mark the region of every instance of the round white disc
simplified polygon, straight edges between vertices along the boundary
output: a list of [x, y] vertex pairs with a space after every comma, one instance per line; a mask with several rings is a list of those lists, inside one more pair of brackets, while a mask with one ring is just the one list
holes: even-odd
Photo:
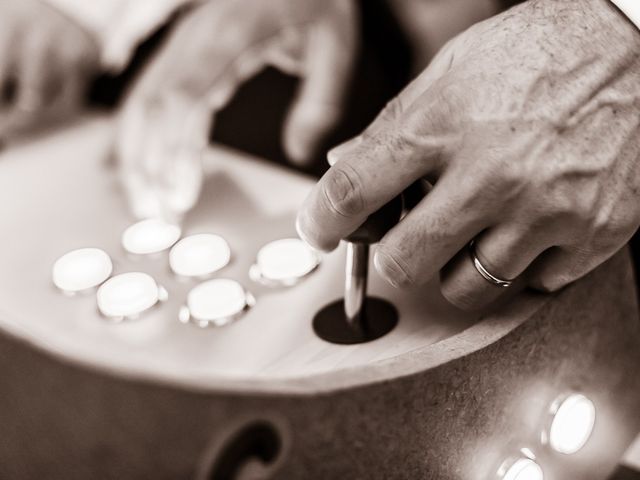
[[181, 229], [178, 225], [170, 224], [158, 219], [147, 219], [136, 223], [127, 228], [122, 235], [122, 245], [125, 250], [130, 253], [143, 255], [157, 253], [170, 248], [180, 237], [181, 233]]
[[129, 272], [112, 277], [99, 288], [97, 292], [97, 302], [100, 312], [107, 317], [113, 318], [134, 317], [155, 305], [160, 300], [161, 290], [153, 278], [149, 274], [138, 272]]
[[189, 277], [199, 277], [211, 274], [223, 268], [229, 263], [231, 255], [230, 247], [224, 238], [213, 234], [197, 234], [183, 238], [171, 249], [169, 259], [171, 269], [178, 275]]
[[595, 407], [592, 401], [582, 394], [572, 394], [562, 402], [554, 416], [549, 433], [549, 441], [553, 449], [560, 453], [569, 455], [577, 452], [583, 448], [591, 436], [595, 425], [596, 413]]
[[521, 458], [516, 461], [508, 470], [503, 477], [503, 480], [544, 480], [544, 475], [542, 469], [536, 462], [528, 458]]
[[108, 254], [102, 250], [97, 248], [84, 248], [72, 251], [62, 256], [54, 263], [52, 271], [53, 283], [61, 290], [72, 293], [77, 292], [95, 287], [103, 282], [111, 275], [113, 267], [112, 262]]
[[202, 283], [193, 288], [189, 293], [187, 299], [187, 307], [191, 317], [197, 321], [209, 322], [219, 325], [223, 325], [227, 323], [244, 310], [248, 305], [248, 300], [249, 296], [241, 284], [233, 280], [227, 279], [214, 279]]
[[287, 238], [271, 242], [261, 248], [258, 253], [256, 265], [262, 278], [273, 281], [280, 282], [293, 281], [303, 277], [311, 272], [318, 266], [320, 259], [316, 251], [303, 241], [297, 238]]

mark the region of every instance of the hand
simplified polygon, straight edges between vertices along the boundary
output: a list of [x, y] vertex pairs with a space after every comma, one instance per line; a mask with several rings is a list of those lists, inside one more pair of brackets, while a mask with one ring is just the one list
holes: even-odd
[[284, 142], [287, 152], [294, 161], [304, 162], [338, 119], [356, 49], [357, 23], [355, 6], [352, 0], [216, 0], [207, 2], [189, 14], [177, 27], [160, 53], [135, 87], [123, 108], [116, 148], [124, 183], [133, 211], [138, 217], [179, 216], [195, 205], [201, 184], [200, 152], [207, 144], [212, 114], [223, 107], [242, 83], [268, 65], [273, 65], [288, 73], [301, 76], [304, 80], [285, 125]]
[[44, 117], [73, 109], [79, 105], [85, 92], [89, 76], [96, 70], [99, 58], [99, 50], [96, 40], [89, 33], [47, 4], [38, 0], [0, 0], [0, 136], [8, 136], [42, 121]]
[[442, 293], [454, 304], [467, 310], [482, 307], [498, 297], [503, 290], [479, 276], [471, 261], [466, 247], [475, 237], [477, 255], [490, 273], [505, 280], [519, 278], [541, 291], [555, 291], [584, 275], [619, 250], [640, 225], [640, 34], [607, 0], [533, 0], [475, 26], [451, 41], [417, 79], [395, 98], [363, 134], [329, 153], [333, 166], [312, 192], [298, 215], [298, 231], [311, 244], [322, 249], [332, 249], [374, 211], [417, 179], [425, 178], [435, 185], [432, 191], [383, 238], [374, 257], [376, 270], [393, 285], [404, 287], [420, 285], [442, 270]]

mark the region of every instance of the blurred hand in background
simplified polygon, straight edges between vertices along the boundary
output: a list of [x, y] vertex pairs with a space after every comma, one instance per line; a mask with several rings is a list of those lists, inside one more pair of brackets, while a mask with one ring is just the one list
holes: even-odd
[[63, 114], [73, 111], [81, 104], [88, 85], [99, 64], [99, 48], [96, 39], [86, 30], [48, 4], [39, 0], [0, 0], [0, 138], [7, 137]]
[[445, 43], [465, 29], [474, 24], [499, 13], [503, 8], [503, 0], [387, 0], [399, 22], [411, 46], [413, 58], [413, 70], [416, 75], [422, 71]]
[[358, 18], [356, 6], [352, 0], [215, 0], [204, 3], [183, 18], [132, 90], [122, 109], [115, 152], [119, 158], [123, 180], [134, 214], [139, 217], [179, 217], [197, 202], [202, 180], [200, 155], [207, 143], [213, 114], [227, 104], [242, 83], [269, 65], [302, 78], [300, 89], [288, 115], [283, 142], [292, 161], [302, 164], [307, 161], [327, 132], [339, 119], [357, 48]]

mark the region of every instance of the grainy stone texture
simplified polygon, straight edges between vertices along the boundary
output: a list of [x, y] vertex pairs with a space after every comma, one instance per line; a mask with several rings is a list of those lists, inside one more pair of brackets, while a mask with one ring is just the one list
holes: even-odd
[[[257, 395], [196, 392], [114, 377], [65, 364], [6, 336], [0, 337], [0, 478], [10, 480], [56, 479], [73, 480], [182, 479], [210, 477], [207, 464], [219, 454], [235, 431], [257, 419], [266, 419], [284, 436], [280, 457], [263, 471], [265, 479], [388, 479], [489, 480], [502, 459], [519, 448], [528, 447], [536, 454], [545, 471], [545, 480], [605, 480], [640, 427], [640, 333], [634, 283], [626, 251], [549, 301], [529, 319], [495, 343], [434, 368], [406, 376], [398, 370], [396, 380], [310, 395]], [[539, 440], [549, 404], [556, 396], [570, 390], [585, 392], [597, 405], [598, 417], [593, 437], [583, 451], [571, 457], [551, 453]]]

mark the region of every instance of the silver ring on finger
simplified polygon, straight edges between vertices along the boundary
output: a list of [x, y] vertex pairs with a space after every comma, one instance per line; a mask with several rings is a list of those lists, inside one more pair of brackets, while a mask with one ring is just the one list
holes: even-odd
[[475, 240], [472, 240], [469, 244], [469, 253], [473, 264], [477, 272], [486, 280], [490, 283], [496, 286], [503, 288], [508, 288], [513, 284], [513, 280], [509, 280], [500, 278], [489, 272], [479, 259], [476, 252], [475, 244]]

